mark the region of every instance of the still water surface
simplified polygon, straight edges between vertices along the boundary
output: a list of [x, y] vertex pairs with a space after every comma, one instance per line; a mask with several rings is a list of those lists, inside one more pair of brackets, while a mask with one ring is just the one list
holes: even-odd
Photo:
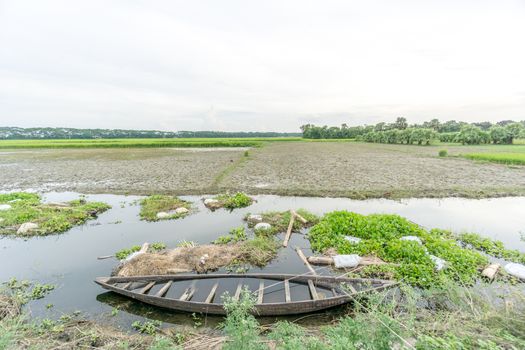
[[[30, 308], [34, 316], [53, 318], [79, 310], [84, 317], [128, 327], [133, 320], [145, 317], [161, 320], [169, 324], [192, 324], [193, 318], [188, 314], [171, 312], [147, 306], [105, 291], [92, 281], [99, 276], [108, 276], [117, 262], [115, 259], [97, 260], [97, 256], [110, 255], [121, 249], [146, 242], [165, 242], [169, 248], [184, 240], [205, 244], [228, 232], [232, 228], [243, 225], [242, 219], [246, 213], [257, 213], [271, 210], [279, 211], [302, 208], [320, 214], [335, 210], [349, 210], [364, 214], [377, 213], [394, 213], [405, 217], [427, 228], [437, 228], [450, 229], [457, 232], [470, 231], [503, 241], [507, 247], [525, 251], [525, 243], [522, 238], [525, 233], [525, 197], [514, 197], [476, 200], [455, 198], [439, 199], [411, 199], [396, 201], [381, 199], [359, 201], [341, 198], [325, 198], [257, 196], [257, 202], [250, 207], [233, 211], [220, 210], [212, 212], [205, 208], [199, 196], [185, 196], [181, 198], [192, 201], [197, 209], [196, 213], [183, 219], [151, 223], [140, 221], [138, 215], [140, 208], [136, 201], [142, 197], [113, 195], [88, 195], [87, 200], [102, 201], [112, 204], [112, 209], [83, 226], [74, 228], [65, 234], [25, 239], [11, 238], [0, 238], [0, 281], [5, 281], [13, 277], [54, 284], [58, 287], [45, 298], [31, 303]], [[302, 234], [293, 234], [288, 248], [280, 250], [278, 258], [271, 262], [263, 271], [273, 273], [303, 273], [307, 271], [292, 248], [301, 246], [306, 254], [310, 253], [308, 242]], [[44, 199], [53, 202], [64, 201], [78, 198], [78, 193], [44, 193]], [[207, 317], [204, 321], [209, 325], [215, 325], [221, 318]], [[121, 309], [116, 317], [109, 316], [114, 307]], [[49, 304], [54, 304], [51, 309], [45, 307]], [[323, 316], [329, 318], [330, 313]]]

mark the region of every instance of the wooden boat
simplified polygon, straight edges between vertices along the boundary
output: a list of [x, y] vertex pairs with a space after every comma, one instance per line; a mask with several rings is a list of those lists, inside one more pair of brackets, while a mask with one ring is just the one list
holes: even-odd
[[257, 301], [252, 313], [259, 316], [300, 314], [316, 311], [344, 304], [352, 300], [354, 296], [372, 291], [378, 291], [396, 284], [395, 282], [375, 279], [358, 279], [313, 275], [271, 274], [207, 274], [205, 275], [160, 275], [125, 277], [99, 277], [94, 281], [104, 288], [119, 294], [156, 306], [174, 310], [212, 314], [225, 314], [222, 297], [226, 292], [235, 299], [239, 299], [243, 288], [249, 289]]

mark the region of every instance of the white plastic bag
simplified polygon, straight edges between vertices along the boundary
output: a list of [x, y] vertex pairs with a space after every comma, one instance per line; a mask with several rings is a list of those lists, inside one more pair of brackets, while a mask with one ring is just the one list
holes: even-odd
[[411, 241], [417, 242], [420, 245], [422, 245], [422, 242], [420, 238], [416, 236], [403, 236], [405, 237], [401, 237], [400, 240]]
[[508, 264], [504, 266], [505, 271], [511, 275], [521, 279], [525, 280], [525, 265], [517, 263], [508, 263]]
[[333, 256], [333, 258], [334, 264], [336, 268], [350, 268], [357, 267], [361, 261], [361, 257], [355, 254], [350, 254], [352, 255], [337, 255]]
[[358, 244], [361, 240], [361, 238], [350, 236], [344, 236], [344, 239], [348, 241], [353, 244]]
[[447, 267], [447, 262], [444, 260], [440, 258], [433, 255], [429, 255], [430, 259], [434, 262], [436, 271], [439, 271]]

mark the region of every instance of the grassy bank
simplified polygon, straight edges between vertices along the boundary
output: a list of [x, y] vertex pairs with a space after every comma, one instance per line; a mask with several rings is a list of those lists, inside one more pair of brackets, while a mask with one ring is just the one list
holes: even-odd
[[308, 327], [285, 321], [263, 326], [249, 313], [255, 302], [252, 294], [244, 290], [239, 301], [227, 296], [225, 306], [228, 313], [219, 330], [209, 332], [204, 328], [182, 331], [164, 326], [160, 321], [133, 322], [139, 333], [132, 334], [66, 314], [57, 320], [32, 320], [29, 315], [22, 312], [14, 300], [5, 295], [0, 298], [0, 349], [36, 348], [92, 348], [115, 349], [191, 349], [260, 350], [272, 349], [287, 350], [355, 349], [372, 350], [407, 349], [436, 350], [477, 349], [493, 350], [498, 349], [523, 349], [525, 345], [525, 296], [521, 290], [507, 285], [481, 285], [474, 289], [452, 285], [444, 289], [420, 290], [404, 286], [398, 289], [354, 299], [346, 315], [325, 326]]
[[485, 161], [505, 164], [516, 165], [525, 165], [525, 153], [472, 153], [463, 155], [463, 157], [474, 160]]

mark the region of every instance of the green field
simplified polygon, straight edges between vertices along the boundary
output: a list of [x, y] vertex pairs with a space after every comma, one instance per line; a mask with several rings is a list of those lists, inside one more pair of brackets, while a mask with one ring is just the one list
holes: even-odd
[[466, 154], [462, 156], [469, 159], [493, 162], [507, 164], [521, 165], [525, 165], [525, 152], [523, 153], [476, 153]]
[[299, 141], [303, 139], [299, 137], [278, 137], [274, 138], [169, 138], [127, 139], [80, 139], [42, 140], [0, 140], [0, 148], [6, 149], [11, 148], [121, 148], [144, 147], [257, 147], [261, 146], [263, 142], [288, 141]]

